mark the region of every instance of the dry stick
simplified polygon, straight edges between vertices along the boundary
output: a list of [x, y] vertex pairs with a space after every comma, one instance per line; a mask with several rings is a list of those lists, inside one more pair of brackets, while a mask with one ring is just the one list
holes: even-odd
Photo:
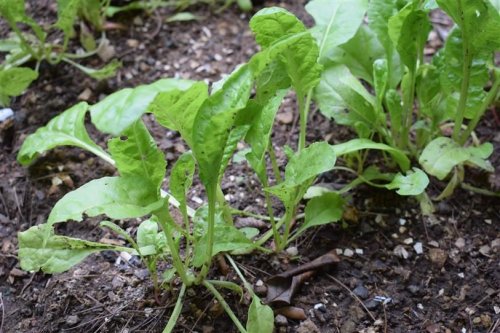
[[498, 327], [500, 323], [500, 319], [498, 319], [494, 324], [490, 330], [489, 329], [488, 333], [491, 333], [495, 332], [496, 328]]
[[215, 299], [215, 297], [212, 297], [212, 298], [205, 307], [201, 314], [198, 317], [193, 325], [189, 331], [191, 333], [193, 332], [196, 327], [196, 326], [201, 319], [205, 314], [209, 308], [211, 304]]
[[5, 309], [3, 301], [2, 293], [0, 293], [0, 305], [2, 309], [2, 315], [0, 325], [0, 333], [4, 332], [3, 331], [4, 322], [5, 314]]
[[342, 282], [331, 275], [329, 274], [327, 274], [327, 276], [346, 290], [347, 290], [352, 297], [360, 303], [360, 304], [371, 318], [375, 323], [376, 319], [373, 315], [359, 298], [344, 284]]

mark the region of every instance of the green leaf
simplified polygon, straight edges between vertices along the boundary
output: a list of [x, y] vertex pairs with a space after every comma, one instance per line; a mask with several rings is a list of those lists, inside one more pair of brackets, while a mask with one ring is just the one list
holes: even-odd
[[99, 179], [93, 180], [66, 195], [56, 203], [51, 212], [48, 219], [48, 223], [52, 224], [69, 220], [82, 221], [84, 213], [90, 217], [97, 216], [103, 214], [113, 219], [135, 218], [144, 216], [161, 207], [163, 200], [160, 200], [157, 194], [150, 189], [148, 182], [141, 178], [131, 177], [105, 177]]
[[70, 63], [77, 68], [87, 75], [97, 80], [103, 80], [115, 76], [117, 70], [122, 67], [122, 63], [116, 59], [114, 59], [103, 67], [99, 69], [90, 68], [79, 64], [75, 62], [71, 61], [71, 62], [66, 59], [65, 61]]
[[251, 11], [253, 7], [252, 2], [251, 0], [236, 0], [239, 7], [242, 11]]
[[264, 105], [254, 104], [257, 110], [253, 110], [253, 113], [257, 114], [252, 124], [245, 137], [245, 141], [251, 146], [251, 150], [245, 155], [249, 163], [256, 172], [261, 181], [266, 177], [266, 162], [265, 158], [268, 148], [273, 125], [276, 114], [287, 91], [281, 91], [278, 95], [271, 99]]
[[488, 164], [485, 160], [493, 153], [493, 146], [489, 143], [485, 143], [477, 147], [463, 147], [448, 137], [439, 137], [428, 144], [423, 151], [419, 159], [420, 164], [428, 174], [435, 176], [440, 180], [443, 180], [450, 172], [454, 167], [467, 161], [476, 165], [483, 165], [488, 169]]
[[389, 19], [398, 12], [400, 8], [399, 3], [402, 1], [396, 0], [371, 0], [367, 11], [369, 26], [373, 31], [384, 48], [388, 64], [389, 72], [388, 76], [389, 78], [390, 88], [396, 88], [401, 79], [401, 69], [396, 70], [396, 66], [399, 62], [399, 57], [389, 35]]
[[375, 109], [376, 99], [366, 89], [359, 80], [352, 75], [345, 65], [336, 65], [326, 69], [322, 75], [321, 80], [315, 91], [315, 99], [319, 104], [321, 112], [326, 116], [334, 119], [338, 124], [353, 126], [358, 122], [362, 122], [372, 128], [377, 119], [377, 115]]
[[27, 230], [18, 234], [20, 266], [23, 270], [35, 272], [41, 270], [46, 273], [60, 273], [68, 270], [73, 266], [79, 263], [89, 255], [96, 252], [108, 250], [126, 251], [134, 253], [134, 249], [87, 241], [63, 236], [55, 235], [52, 227], [46, 224], [34, 226]]
[[316, 24], [311, 30], [319, 46], [319, 62], [324, 63], [328, 53], [337, 46], [346, 42], [354, 36], [361, 24], [368, 6], [368, 0], [339, 0], [335, 1], [327, 0], [312, 0], [305, 7], [306, 11], [314, 18]]
[[305, 209], [305, 221], [297, 231], [296, 235], [303, 233], [306, 229], [317, 226], [339, 221], [342, 217], [345, 201], [338, 193], [329, 192], [313, 198], [309, 200]]
[[101, 0], [87, 0], [83, 1], [80, 1], [79, 8], [79, 14], [88, 22], [99, 31], [103, 30], [103, 26], [104, 20], [103, 13], [101, 13], [102, 8], [101, 4]]
[[193, 130], [193, 149], [195, 156], [200, 168], [200, 179], [207, 187], [207, 184], [216, 184], [223, 161], [225, 149], [238, 111], [246, 106], [253, 83], [252, 74], [247, 65], [241, 67], [232, 74], [224, 84], [222, 88], [208, 98], [201, 107], [195, 119]]
[[[440, 81], [442, 89], [446, 96], [447, 108], [448, 114], [453, 115], [456, 110], [463, 80], [464, 80], [463, 71], [463, 45], [462, 32], [456, 27], [449, 35], [446, 41], [442, 54], [441, 62], [439, 64]], [[469, 86], [467, 94], [467, 106], [465, 112], [465, 117], [469, 119], [473, 117], [481, 108], [486, 95], [484, 88], [489, 81], [488, 64], [491, 60], [491, 54], [486, 52], [472, 54], [473, 59], [471, 64], [470, 71]]]
[[386, 59], [377, 59], [373, 64], [373, 75], [374, 79], [373, 86], [375, 90], [376, 95], [379, 108], [382, 107], [382, 103], [383, 103], [388, 83], [388, 65]]
[[29, 86], [32, 82], [38, 78], [38, 72], [26, 67], [16, 67], [7, 69], [4, 70], [0, 70], [0, 94], [4, 94], [8, 96], [17, 96], [22, 94]]
[[195, 160], [191, 152], [185, 152], [178, 158], [173, 167], [170, 176], [169, 180], [170, 190], [173, 196], [179, 201], [181, 209], [182, 210], [186, 209], [186, 196], [187, 192], [192, 185], [195, 168]]
[[38, 155], [58, 146], [74, 146], [82, 148], [101, 156], [108, 156], [101, 147], [100, 147], [91, 140], [85, 128], [84, 122], [85, 114], [88, 109], [87, 103], [81, 102], [54, 118], [45, 126], [38, 129], [35, 133], [28, 136], [21, 147], [17, 157], [18, 161], [23, 165], [29, 165]]
[[410, 167], [410, 161], [403, 151], [392, 147], [385, 144], [379, 143], [374, 142], [368, 139], [352, 139], [352, 140], [339, 144], [334, 145], [333, 149], [337, 157], [354, 152], [366, 149], [373, 149], [385, 151], [391, 155], [394, 160], [398, 164], [402, 171], [407, 171]]
[[422, 54], [428, 35], [432, 28], [427, 15], [427, 12], [419, 9], [420, 5], [418, 1], [412, 1], [407, 5], [397, 14], [390, 18], [388, 24], [388, 33], [392, 41], [401, 57], [402, 62], [407, 66], [410, 71], [415, 71], [418, 57]]
[[[39, 40], [44, 40], [46, 36], [45, 32], [42, 29], [32, 18], [26, 15], [25, 8], [25, 0], [2, 0], [0, 3], [0, 15], [6, 19], [10, 26], [17, 26], [17, 24], [22, 23], [29, 25], [33, 30], [35, 34]], [[24, 49], [25, 49], [24, 41], [21, 44]]]
[[63, 31], [65, 42], [70, 38], [74, 37], [75, 32], [73, 26], [77, 18], [77, 15], [81, 0], [57, 0], [57, 4], [58, 18], [54, 26], [59, 29]]
[[209, 283], [217, 287], [222, 288], [228, 289], [235, 292], [242, 297], [243, 297], [244, 293], [242, 288], [237, 284], [229, 281], [217, 280], [208, 280]]
[[500, 49], [500, 38], [497, 37], [500, 35], [500, 15], [497, 9], [487, 0], [437, 0], [438, 5], [447, 13], [460, 28], [463, 34], [467, 39], [473, 55], [477, 54], [482, 51], [489, 52]]
[[281, 8], [272, 7], [263, 9], [256, 14], [250, 21], [250, 26], [252, 30], [256, 35], [256, 40], [262, 47], [265, 50], [253, 57], [252, 62], [259, 64], [253, 68], [258, 67], [257, 74], [261, 71], [273, 60], [278, 59], [284, 65], [292, 83], [292, 85], [299, 95], [305, 95], [309, 89], [314, 88], [318, 83], [322, 68], [317, 62], [319, 53], [319, 49], [314, 39], [302, 23], [292, 14]]
[[413, 168], [413, 171], [408, 171], [406, 176], [401, 175], [399, 172], [389, 184], [385, 185], [386, 188], [391, 190], [398, 189], [396, 192], [400, 195], [407, 196], [416, 196], [422, 194], [425, 190], [429, 183], [429, 180], [426, 174], [421, 170], [417, 168]]
[[109, 140], [108, 143], [109, 150], [116, 163], [116, 166], [121, 176], [142, 178], [146, 182], [150, 184], [148, 187], [151, 191], [159, 194], [160, 187], [164, 179], [166, 167], [166, 162], [164, 154], [158, 147], [143, 122], [139, 120], [123, 132], [122, 136]]
[[164, 21], [168, 23], [175, 22], [195, 21], [200, 19], [202, 18], [189, 12], [180, 12], [168, 17], [168, 18]]
[[178, 131], [189, 146], [193, 147], [192, 137], [194, 120], [198, 111], [203, 103], [208, 97], [208, 86], [203, 82], [198, 82], [193, 84], [190, 88], [184, 91], [180, 90], [174, 90], [166, 92], [160, 92], [149, 106], [147, 112], [152, 112], [155, 116], [157, 121], [163, 126], [172, 130]]
[[298, 186], [322, 173], [332, 170], [336, 161], [335, 147], [325, 142], [316, 142], [301, 151], [293, 156], [288, 163], [285, 169], [285, 182], [288, 187]]
[[261, 301], [257, 295], [253, 295], [251, 304], [249, 309], [247, 322], [246, 329], [248, 333], [272, 333], [274, 330], [274, 314], [272, 309], [268, 305], [263, 305]]
[[[257, 247], [244, 234], [233, 226], [216, 223], [215, 226], [212, 257], [221, 252], [229, 252], [235, 250], [242, 251], [242, 252], [251, 250]], [[207, 260], [206, 253], [208, 238], [208, 233], [205, 233], [195, 245], [193, 264], [196, 267], [200, 267]]]
[[162, 232], [158, 232], [158, 223], [151, 219], [149, 219], [142, 222], [139, 226], [137, 230], [137, 244], [140, 250], [140, 254], [144, 256], [153, 255], [160, 253], [162, 248], [166, 247], [166, 240], [164, 235]]
[[162, 79], [148, 85], [142, 85], [135, 88], [125, 88], [108, 96], [98, 103], [90, 107], [90, 110], [93, 124], [102, 132], [116, 136], [120, 135], [125, 129], [129, 127], [146, 112], [148, 106], [154, 99], [159, 92], [175, 90], [187, 90], [193, 83], [193, 81], [176, 79]]

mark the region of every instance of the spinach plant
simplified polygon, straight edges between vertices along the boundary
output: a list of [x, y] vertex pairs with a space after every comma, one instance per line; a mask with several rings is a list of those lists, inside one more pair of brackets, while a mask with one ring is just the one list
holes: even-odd
[[[426, 173], [442, 180], [452, 173], [448, 186], [438, 198], [443, 198], [451, 194], [456, 186], [463, 180], [464, 164], [472, 165], [491, 172], [493, 168], [487, 159], [493, 151], [491, 143], [481, 144], [471, 135], [487, 109], [499, 96], [500, 69], [494, 64], [494, 53], [500, 49], [500, 11], [487, 0], [426, 0], [374, 0], [336, 1], [332, 7], [327, 0], [310, 2], [305, 8], [315, 18], [316, 26], [312, 29], [319, 42], [323, 35], [330, 35], [320, 53], [320, 62], [325, 66], [320, 82], [314, 90], [313, 97], [323, 114], [334, 119], [337, 123], [353, 128], [360, 139], [372, 139], [404, 152], [410, 158], [417, 159]], [[456, 23], [442, 47], [429, 61], [424, 55], [424, 49], [431, 30], [429, 11], [439, 7]], [[364, 171], [365, 154], [356, 153], [347, 161], [361, 179], [378, 186], [373, 181], [381, 181], [387, 176], [371, 167]], [[417, 171], [412, 176], [425, 184], [425, 173]], [[366, 12], [368, 17], [368, 24], [361, 24]], [[452, 129], [451, 138], [445, 135], [448, 128]], [[328, 11], [336, 14], [327, 17]]]
[[[79, 103], [56, 117], [25, 140], [18, 154], [18, 161], [24, 165], [32, 163], [38, 155], [58, 146], [76, 146], [91, 152], [116, 167], [119, 176], [96, 179], [65, 195], [53, 208], [46, 223], [31, 228], [19, 234], [21, 266], [24, 270], [55, 273], [67, 270], [93, 252], [111, 249], [129, 252], [140, 256], [151, 273], [156, 290], [175, 277], [182, 283], [178, 301], [165, 331], [171, 331], [180, 312], [185, 289], [194, 285], [203, 285], [214, 294], [241, 332], [273, 332], [273, 311], [260, 301], [240, 274], [252, 298], [246, 328], [235, 316], [216, 288], [222, 287], [242, 291], [234, 283], [207, 280], [213, 257], [219, 253], [245, 254], [256, 250], [265, 252], [280, 251], [309, 228], [340, 220], [344, 203], [342, 192], [309, 191], [319, 175], [334, 169], [337, 157], [364, 149], [377, 149], [388, 153], [406, 174], [392, 175], [385, 186], [406, 195], [415, 195], [424, 191], [419, 180], [423, 173], [417, 169], [411, 174], [409, 158], [399, 149], [367, 139], [357, 139], [335, 146], [322, 141], [307, 145], [305, 134], [308, 113], [315, 88], [320, 81], [323, 69], [322, 51], [332, 38], [327, 31], [319, 29], [311, 31], [291, 13], [281, 8], [272, 7], [261, 10], [249, 22], [261, 50], [210, 89], [205, 82], [166, 79], [142, 86], [120, 90], [94, 105]], [[266, 202], [268, 216], [257, 216], [270, 222], [270, 229], [262, 234], [251, 228], [239, 230], [233, 224], [234, 215], [254, 214], [233, 209], [224, 199], [221, 183], [227, 167], [240, 141], [250, 146], [246, 158], [260, 182]], [[135, 239], [116, 224], [106, 221], [101, 224], [122, 235], [132, 247], [118, 247], [56, 235], [54, 230], [55, 224], [103, 215], [110, 219], [143, 218]], [[285, 95], [291, 91], [295, 92], [300, 120], [300, 134], [296, 151], [287, 148], [288, 160], [282, 175], [271, 139], [274, 120]], [[141, 118], [144, 113], [153, 114], [157, 122], [168, 129], [177, 131], [190, 149], [178, 158], [170, 173], [169, 193], [161, 189], [166, 167], [164, 154], [158, 149]], [[197, 172], [206, 192], [207, 204], [195, 210], [188, 206], [187, 193]], [[85, 130], [84, 119], [88, 111], [95, 128], [111, 136], [107, 151], [93, 141]], [[276, 217], [270, 196], [276, 196], [283, 204], [285, 214]], [[173, 267], [159, 276], [157, 260], [167, 260]], [[301, 203], [307, 192], [309, 200], [302, 214], [298, 214]], [[181, 221], [173, 220], [171, 209], [179, 209]], [[272, 249], [266, 247], [271, 237], [275, 243]], [[301, 216], [304, 220], [297, 229], [295, 223]], [[318, 44], [315, 35], [321, 37]]]
[[[69, 40], [75, 36], [74, 24], [79, 16], [90, 22], [98, 29], [102, 28], [101, 4], [99, 0], [86, 1], [80, 0], [58, 0], [58, 20], [47, 29], [40, 24], [25, 12], [25, 0], [0, 0], [0, 15], [7, 23], [11, 30], [11, 34], [8, 38], [0, 40], [0, 52], [7, 52], [5, 59], [0, 65], [0, 106], [8, 105], [10, 97], [20, 95], [38, 76], [38, 72], [41, 62], [45, 61], [52, 65], [58, 64], [62, 61], [70, 64], [92, 77], [99, 80], [112, 76], [121, 65], [118, 61], [114, 60], [100, 69], [89, 68], [78, 63], [75, 60], [91, 56], [97, 53], [98, 49], [92, 36], [86, 31], [89, 29], [81, 29], [80, 41], [88, 50], [80, 55], [67, 52]], [[63, 37], [61, 43], [55, 41], [51, 36], [62, 31]], [[30, 62], [36, 62], [34, 69], [27, 66]], [[29, 30], [21, 30], [20, 25], [26, 26]], [[100, 40], [105, 44], [106, 40], [104, 37]]]

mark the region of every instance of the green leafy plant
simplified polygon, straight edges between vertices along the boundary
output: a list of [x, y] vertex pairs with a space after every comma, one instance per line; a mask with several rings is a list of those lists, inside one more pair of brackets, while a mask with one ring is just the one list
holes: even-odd
[[[91, 56], [97, 53], [98, 48], [92, 35], [88, 33], [88, 29], [81, 29], [80, 39], [83, 45], [90, 49], [80, 55], [67, 52], [69, 40], [75, 36], [74, 26], [79, 16], [89, 22], [97, 29], [102, 29], [103, 21], [102, 5], [100, 0], [85, 1], [81, 0], [58, 0], [58, 14], [57, 21], [48, 28], [43, 27], [31, 17], [26, 14], [24, 0], [0, 0], [0, 15], [7, 23], [11, 30], [10, 36], [0, 41], [0, 52], [7, 52], [5, 59], [0, 65], [0, 105], [8, 105], [11, 97], [20, 95], [38, 76], [38, 70], [41, 62], [45, 61], [52, 65], [58, 64], [62, 61], [70, 64], [92, 77], [99, 80], [112, 76], [121, 65], [118, 61], [114, 60], [100, 69], [92, 69], [79, 64], [75, 60]], [[59, 32], [63, 34], [62, 42], [57, 42], [50, 36]], [[34, 69], [25, 66], [31, 62], [36, 62]], [[107, 40], [103, 37], [99, 46], [102, 47]], [[24, 25], [30, 29], [21, 30], [20, 25]]]
[[[57, 273], [68, 269], [92, 253], [112, 249], [139, 255], [151, 273], [156, 292], [174, 280], [181, 284], [178, 300], [165, 330], [171, 332], [179, 315], [186, 288], [202, 284], [216, 297], [241, 332], [271, 332], [273, 328], [272, 310], [261, 302], [253, 292], [231, 257], [227, 256], [252, 298], [246, 327], [238, 320], [217, 289], [222, 287], [241, 293], [241, 287], [230, 282], [212, 281], [208, 278], [214, 256], [220, 253], [245, 254], [255, 251], [281, 251], [307, 229], [340, 220], [345, 202], [343, 194], [362, 183], [393, 190], [402, 195], [421, 195], [430, 181], [422, 170], [411, 166], [412, 151], [409, 141], [394, 137], [385, 118], [406, 120], [396, 87], [403, 73], [399, 53], [388, 36], [380, 43], [372, 41], [381, 60], [363, 54], [356, 58], [346, 57], [362, 42], [356, 39], [368, 40], [377, 34], [361, 24], [368, 7], [367, 0], [337, 1], [333, 7], [327, 0], [314, 0], [306, 8], [316, 20], [316, 26], [309, 30], [290, 12], [276, 7], [260, 10], [249, 23], [261, 50], [210, 89], [205, 82], [166, 79], [142, 86], [120, 90], [94, 105], [80, 103], [65, 111], [26, 139], [18, 154], [18, 162], [28, 166], [39, 155], [57, 146], [76, 146], [87, 150], [116, 167], [119, 176], [96, 179], [65, 195], [53, 208], [46, 223], [19, 233], [21, 266], [24, 270]], [[249, 146], [244, 157], [260, 181], [267, 208], [267, 216], [236, 210], [225, 201], [221, 186], [225, 171], [241, 140]], [[134, 239], [117, 224], [106, 221], [101, 224], [126, 238], [131, 247], [118, 247], [55, 235], [55, 224], [102, 215], [117, 220], [132, 218], [142, 218]], [[295, 93], [300, 124], [300, 133], [295, 151], [284, 146], [288, 159], [283, 174], [277, 162], [275, 148], [271, 142], [273, 122], [283, 99], [291, 90]], [[337, 145], [320, 142], [306, 143], [307, 119], [313, 99], [318, 102], [323, 112], [330, 112], [339, 123], [352, 126], [360, 137]], [[165, 158], [154, 142], [141, 118], [144, 113], [152, 113], [159, 124], [180, 134], [190, 150], [179, 157], [171, 169], [168, 193], [160, 188], [166, 172]], [[445, 151], [442, 156], [453, 155], [453, 160], [434, 160], [425, 149], [421, 156], [433, 165], [420, 162], [428, 173], [445, 177], [455, 164], [470, 161], [484, 166], [489, 146], [472, 147], [455, 157], [448, 149], [462, 152], [462, 147], [444, 136], [437, 147]], [[406, 23], [402, 16], [412, 16], [420, 25], [423, 15], [418, 3], [411, 3], [398, 12], [394, 6], [375, 8], [383, 2], [373, 1], [371, 10], [379, 10], [381, 18], [399, 13], [391, 20], [393, 28], [402, 24], [400, 35], [393, 30], [393, 38], [403, 43]], [[340, 190], [334, 191], [313, 185], [318, 175], [335, 169], [348, 170], [356, 175], [356, 179]], [[195, 210], [188, 206], [187, 194], [197, 173], [205, 189], [208, 203]], [[270, 222], [270, 229], [262, 234], [253, 228], [237, 229], [232, 222], [235, 215], [251, 215]], [[373, 166], [365, 168], [366, 150], [381, 150], [388, 165], [395, 164], [401, 172], [383, 173]], [[85, 130], [84, 121], [86, 113], [90, 113], [92, 122], [98, 130], [112, 136], [105, 150], [94, 142]], [[403, 87], [420, 79], [420, 71], [406, 69]], [[339, 157], [357, 161], [358, 169], [334, 165]], [[280, 200], [284, 209], [283, 216], [276, 216], [271, 200], [273, 195]], [[367, 91], [351, 70], [375, 87], [376, 97]], [[173, 267], [165, 272], [157, 272], [158, 260], [167, 260]], [[408, 50], [420, 50], [422, 38], [409, 40]], [[170, 209], [179, 209], [182, 221], [173, 220]], [[390, 30], [378, 21], [375, 31]], [[299, 213], [303, 199], [308, 199], [303, 214]], [[351, 62], [351, 69], [340, 61]], [[413, 66], [413, 61], [408, 56], [408, 64]], [[407, 103], [415, 97], [409, 94]]]
[[[464, 165], [471, 165], [490, 172], [494, 169], [487, 160], [492, 151], [491, 143], [480, 144], [472, 135], [472, 146], [466, 146], [476, 126], [488, 107], [498, 98], [500, 70], [494, 64], [494, 52], [500, 50], [500, 12], [487, 0], [439, 0], [435, 1], [361, 0], [356, 1], [336, 1], [336, 6], [330, 6], [328, 1], [312, 1], [305, 7], [315, 20], [317, 25], [312, 29], [319, 42], [323, 33], [329, 36], [320, 53], [320, 61], [324, 66], [321, 80], [313, 93], [313, 100], [317, 102], [323, 115], [334, 119], [338, 123], [353, 128], [360, 138], [375, 140], [402, 151], [410, 158], [417, 159], [426, 173], [443, 180], [451, 173], [450, 182], [438, 199], [448, 196], [463, 179]], [[442, 47], [428, 62], [423, 51], [431, 29], [429, 11], [439, 6], [456, 24]], [[375, 174], [373, 168], [364, 172], [366, 155], [356, 153], [347, 160], [348, 165], [369, 183], [386, 178], [384, 173]], [[416, 172], [411, 176], [424, 185], [426, 176], [424, 172]], [[451, 127], [453, 134], [449, 137], [445, 136], [445, 130]], [[368, 25], [361, 23], [366, 12], [368, 17]], [[328, 11], [336, 14], [327, 17]], [[366, 85], [371, 87], [372, 95]]]

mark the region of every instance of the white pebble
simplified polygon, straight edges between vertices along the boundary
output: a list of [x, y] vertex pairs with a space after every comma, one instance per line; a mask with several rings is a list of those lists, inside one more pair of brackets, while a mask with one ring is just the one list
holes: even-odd
[[463, 272], [461, 272], [457, 274], [460, 278], [464, 278], [465, 276]]
[[406, 224], [406, 219], [402, 218], [399, 219], [399, 223], [402, 227], [403, 226]]
[[412, 238], [408, 238], [403, 241], [405, 243], [403, 244], [409, 245], [413, 243], [413, 239]]
[[409, 253], [406, 250], [402, 245], [399, 245], [394, 248], [393, 252], [395, 255], [400, 257], [406, 259], [409, 257]]
[[351, 257], [355, 254], [354, 253], [351, 249], [345, 249], [343, 252], [344, 256]]
[[416, 253], [418, 254], [422, 254], [423, 252], [423, 247], [421, 242], [416, 242], [418, 243], [415, 243], [413, 247]]
[[363, 255], [364, 252], [363, 249], [361, 249], [357, 248], [356, 250], [355, 248], [355, 253], [359, 255]]
[[417, 308], [419, 308], [421, 310], [425, 309], [424, 308], [424, 306], [420, 303], [417, 304]]
[[203, 201], [200, 197], [196, 196], [193, 196], [192, 198], [192, 202], [193, 201], [198, 204], [202, 204], [203, 202]]
[[336, 248], [335, 250], [337, 255], [342, 255], [343, 254], [343, 250], [339, 248]]

